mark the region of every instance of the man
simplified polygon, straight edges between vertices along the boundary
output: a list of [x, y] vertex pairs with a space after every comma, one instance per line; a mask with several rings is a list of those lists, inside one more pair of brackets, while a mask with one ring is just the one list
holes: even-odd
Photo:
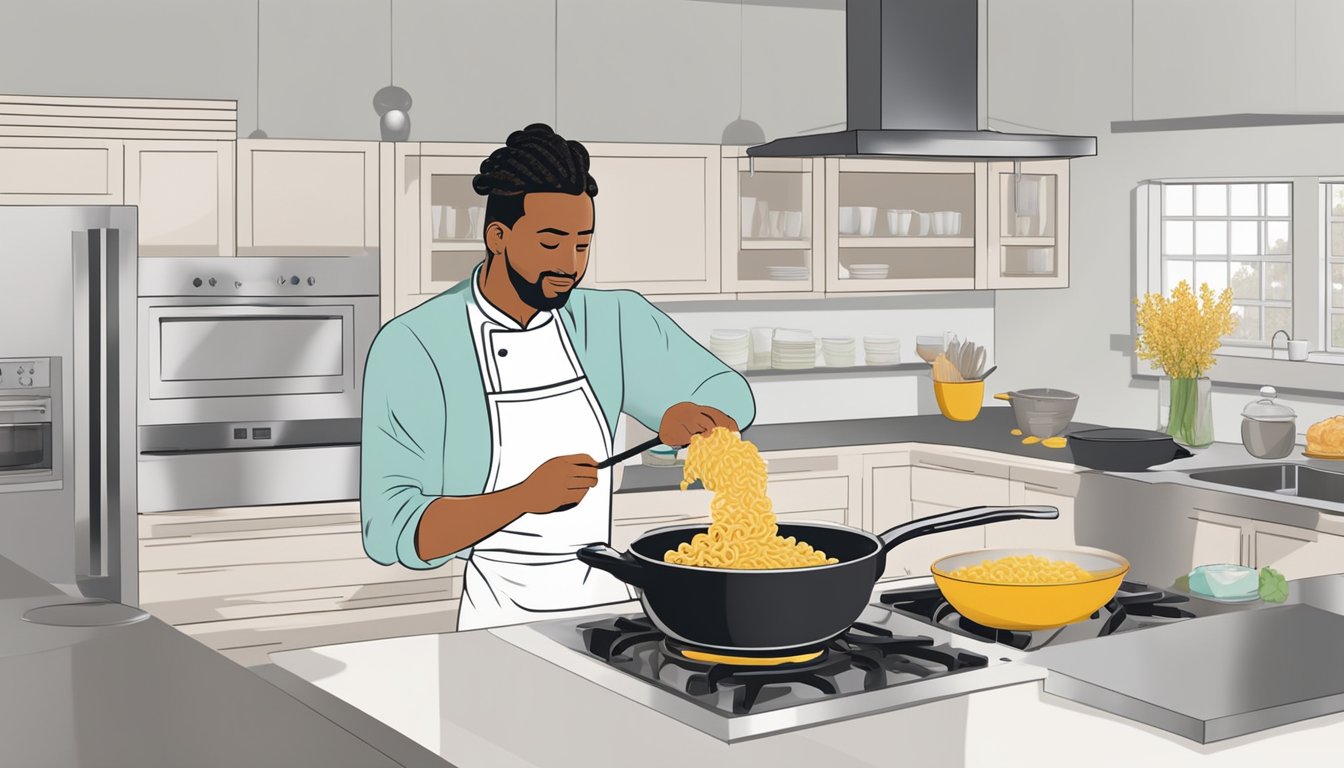
[[513, 133], [482, 165], [473, 187], [487, 198], [484, 239], [488, 256], [468, 280], [389, 322], [374, 339], [365, 369], [360, 513], [366, 552], [374, 561], [420, 569], [440, 567], [453, 557], [468, 558], [458, 628], [464, 630], [557, 616], [566, 611], [628, 600], [631, 592], [614, 577], [581, 564], [574, 554], [585, 544], [610, 540], [611, 470], [595, 466], [610, 455], [618, 417], [622, 411], [657, 432], [665, 445], [680, 446], [720, 425], [735, 431], [755, 418], [754, 401], [745, 380], [686, 335], [675, 323], [634, 292], [580, 289], [595, 226], [595, 185], [585, 148], [538, 123]]

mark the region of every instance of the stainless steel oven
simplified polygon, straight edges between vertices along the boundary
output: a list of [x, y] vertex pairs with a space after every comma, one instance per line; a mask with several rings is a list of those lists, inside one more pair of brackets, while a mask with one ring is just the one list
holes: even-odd
[[8, 358], [0, 360], [0, 493], [60, 489], [63, 452], [60, 416], [60, 358]]
[[378, 255], [332, 258], [144, 258], [140, 270], [138, 391], [141, 511], [354, 499], [358, 497], [358, 451], [363, 369], [369, 346], [379, 327]]

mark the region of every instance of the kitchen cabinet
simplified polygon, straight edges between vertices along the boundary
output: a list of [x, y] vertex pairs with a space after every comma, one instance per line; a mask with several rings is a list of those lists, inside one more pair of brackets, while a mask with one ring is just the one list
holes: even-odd
[[988, 203], [989, 218], [985, 247], [981, 252], [986, 260], [981, 271], [986, 280], [977, 286], [992, 289], [1029, 288], [1060, 288], [1069, 286], [1069, 160], [1051, 160], [1022, 162], [1018, 173], [1011, 162], [989, 164]]
[[138, 206], [139, 256], [234, 256], [235, 223], [234, 166], [234, 141], [127, 141], [125, 145], [125, 204]]
[[787, 295], [791, 297], [824, 295], [825, 229], [820, 224], [825, 218], [825, 175], [822, 160], [809, 158], [762, 158], [752, 161], [740, 156], [727, 156], [722, 162], [722, 289], [724, 293]]
[[586, 143], [591, 157], [590, 171], [599, 184], [596, 226], [585, 285], [592, 288], [631, 289], [647, 296], [720, 293], [721, 281], [721, 147], [714, 145], [622, 144]]
[[118, 139], [79, 138], [13, 137], [0, 137], [0, 205], [114, 205], [123, 203], [123, 142]]
[[992, 548], [1072, 548], [1076, 545], [1075, 528], [1075, 498], [1057, 486], [1037, 484], [1015, 480], [1010, 483], [1010, 505], [1051, 506], [1058, 509], [1059, 517], [1052, 520], [1020, 520], [997, 523], [986, 526], [986, 546]]
[[978, 250], [986, 239], [986, 164], [969, 162], [828, 158], [825, 162], [827, 208], [825, 212], [825, 291], [838, 293], [945, 290], [968, 290], [986, 286], [977, 284]]
[[1255, 522], [1253, 531], [1252, 548], [1254, 555], [1254, 568], [1270, 567], [1282, 572], [1287, 579], [1299, 579], [1344, 572], [1344, 537], [1321, 532], [1264, 522]]
[[472, 271], [485, 257], [486, 250], [483, 239], [483, 226], [485, 199], [472, 188], [472, 182], [488, 152], [477, 155], [421, 156], [419, 163], [420, 179], [418, 209], [420, 267], [418, 289], [421, 294], [434, 295], [469, 277]]
[[344, 255], [379, 248], [380, 197], [379, 146], [378, 142], [245, 139], [237, 141], [237, 246], [239, 255], [285, 256]]
[[[908, 453], [865, 455], [863, 462], [863, 506], [862, 527], [874, 533], [879, 534], [913, 519], [913, 509], [911, 499], [911, 470]], [[887, 555], [885, 568], [879, 579], [886, 580], [908, 576], [902, 558], [905, 553], [905, 545]]]
[[1224, 563], [1250, 565], [1250, 559], [1247, 527], [1248, 521], [1198, 510], [1191, 519], [1194, 531], [1190, 565], [1185, 569], [1186, 573], [1196, 565]]

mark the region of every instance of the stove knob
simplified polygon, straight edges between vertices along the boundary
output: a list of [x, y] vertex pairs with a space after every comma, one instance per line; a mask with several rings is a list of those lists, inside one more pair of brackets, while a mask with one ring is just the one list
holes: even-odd
[[300, 279], [297, 275], [291, 277], [289, 281], [291, 285], [297, 285], [300, 283]]
[[212, 287], [216, 286], [217, 282], [216, 278], [213, 278], [213, 277], [208, 280], [208, 284]]
[[307, 284], [310, 286], [315, 286], [317, 280], [312, 276], [307, 277]]
[[26, 387], [32, 385], [33, 381], [32, 377], [25, 376], [21, 376], [19, 380], [20, 385]]
[[197, 277], [192, 280], [193, 286], [199, 288], [202, 284], [202, 280], [198, 277]]
[[287, 281], [286, 277], [282, 275], [281, 275], [278, 280], [278, 284], [280, 285], [284, 285]]
[[242, 282], [240, 281], [234, 281], [234, 287], [239, 290], [242, 286]]

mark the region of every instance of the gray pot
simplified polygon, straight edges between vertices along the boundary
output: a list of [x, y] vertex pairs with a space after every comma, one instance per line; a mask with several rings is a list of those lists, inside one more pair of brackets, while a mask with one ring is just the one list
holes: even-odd
[[1034, 388], [996, 394], [994, 398], [1010, 402], [1018, 425], [1024, 434], [1034, 436], [1042, 439], [1062, 434], [1074, 416], [1079, 396], [1074, 393], [1062, 390], [1046, 388]]

